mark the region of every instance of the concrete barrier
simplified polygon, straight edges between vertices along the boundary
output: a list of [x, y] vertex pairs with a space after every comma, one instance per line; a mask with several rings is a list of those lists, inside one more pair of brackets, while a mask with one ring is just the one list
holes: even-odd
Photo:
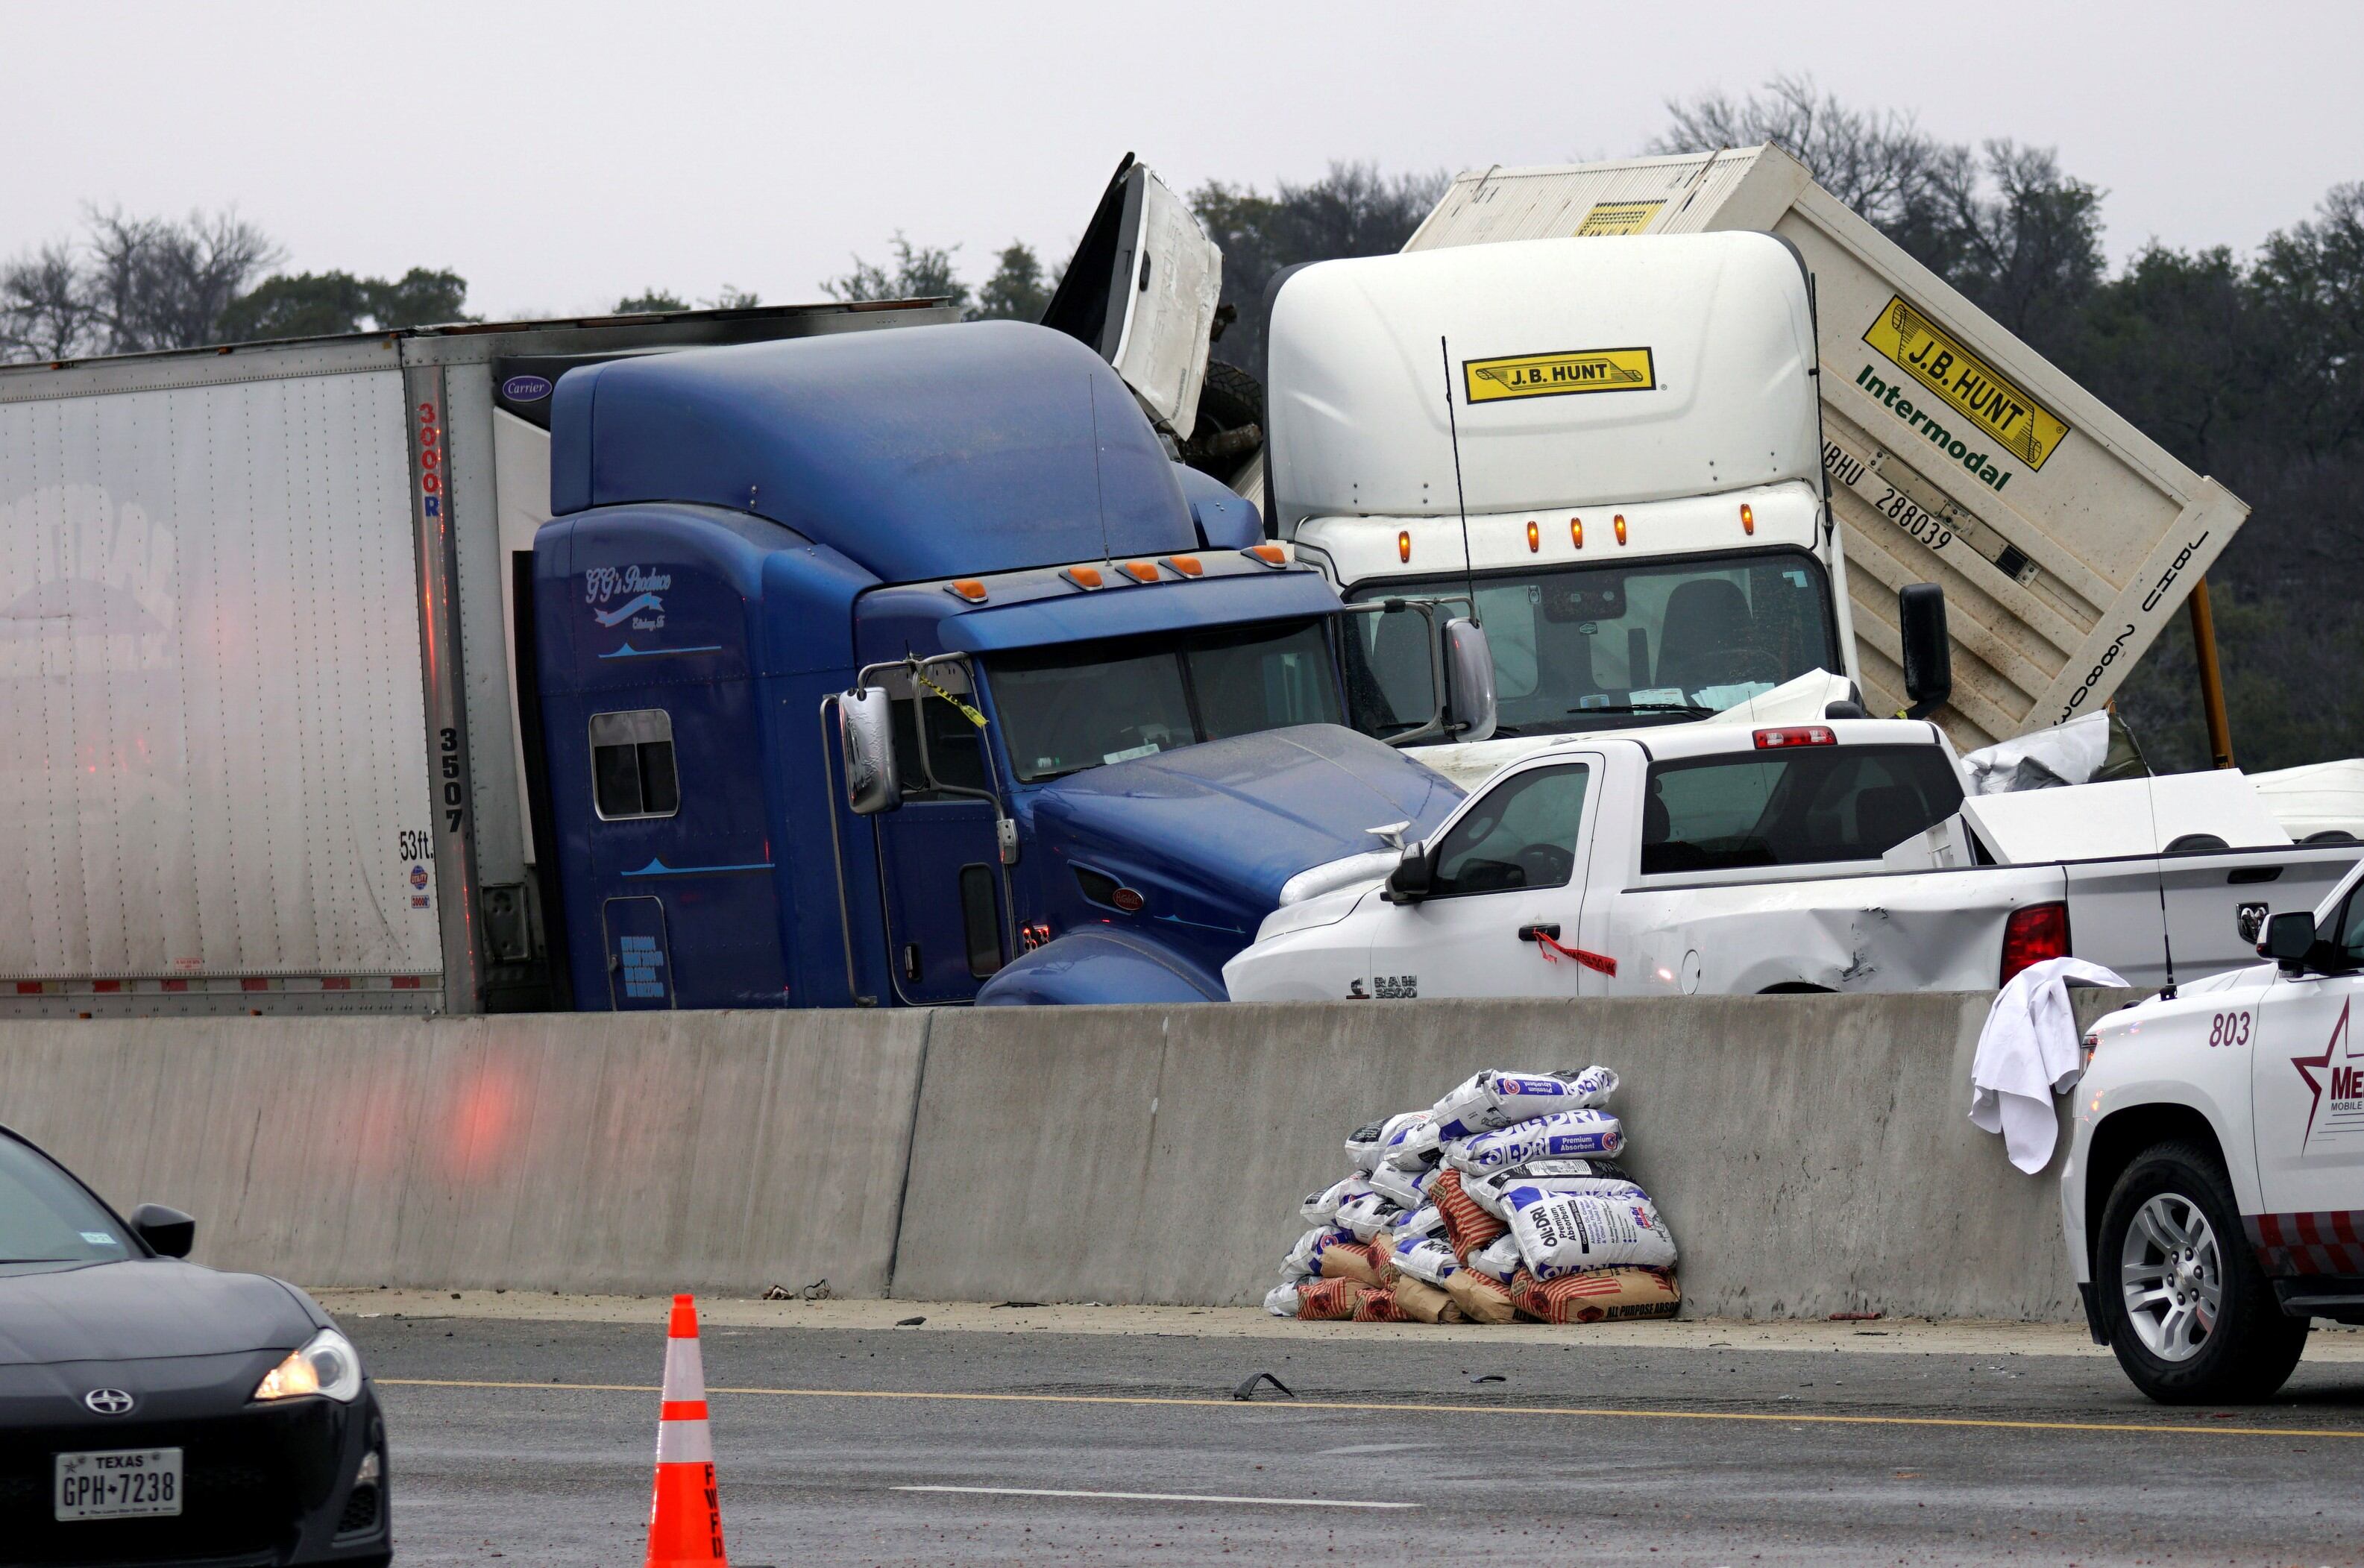
[[[2060, 1238], [2055, 1179], [2022, 1175], [1967, 1118], [1968, 1065], [1990, 998], [1978, 994], [1529, 1002], [1274, 1005], [1032, 1013], [988, 1008], [939, 1018], [922, 1090], [895, 1281], [898, 1296], [1232, 1305], [1259, 1298], [1299, 1225], [1299, 1198], [1346, 1172], [1340, 1143], [1357, 1123], [1428, 1102], [1475, 1070], [1495, 1064], [1556, 1070], [1603, 1062], [1624, 1075], [1631, 1171], [1656, 1196], [1683, 1249], [1683, 1284], [1694, 1311], [1773, 1318], [1870, 1308], [1895, 1314], [2058, 1319], [2080, 1315]], [[2084, 993], [2088, 1018], [2125, 998]]]
[[[1345, 1171], [1341, 1141], [1361, 1121], [1422, 1104], [1481, 1066], [1617, 1068], [1634, 1174], [1654, 1192], [1683, 1247], [1685, 1291], [1697, 1312], [1769, 1318], [1859, 1308], [1937, 1316], [2059, 1318], [2076, 1316], [2051, 1177], [2023, 1177], [1966, 1118], [1968, 1066], [1988, 996], [1930, 995], [1099, 1008], [407, 1018], [142, 1020], [0, 1024], [0, 1118], [51, 1149], [120, 1207], [153, 1198], [198, 1216], [198, 1260], [317, 1284], [742, 1294], [826, 1277], [841, 1296], [1224, 1305], [1258, 1300], [1296, 1231], [1299, 1199]], [[2088, 1017], [2120, 998], [2084, 993]]]
[[838, 1294], [881, 1296], [886, 1290], [929, 1014], [742, 1013], [513, 1017], [468, 1020], [380, 1018], [87, 1021], [0, 1026], [0, 1118], [51, 1150], [120, 1208], [152, 1198], [197, 1216], [198, 1262], [276, 1273], [307, 1284], [397, 1284], [634, 1292], [697, 1289], [751, 1295], [777, 1281], [797, 1287], [826, 1275]]

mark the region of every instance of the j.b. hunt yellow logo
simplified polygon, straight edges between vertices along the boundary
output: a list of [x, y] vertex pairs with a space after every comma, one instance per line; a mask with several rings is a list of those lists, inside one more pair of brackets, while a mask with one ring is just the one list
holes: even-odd
[[2038, 472], [2071, 429], [2065, 422], [1898, 296], [1893, 296], [1864, 335], [1864, 340], [1982, 428], [1988, 436]]
[[1472, 405], [1499, 400], [1577, 394], [1655, 389], [1655, 370], [1650, 349], [1640, 347], [1522, 355], [1464, 361], [1466, 399]]

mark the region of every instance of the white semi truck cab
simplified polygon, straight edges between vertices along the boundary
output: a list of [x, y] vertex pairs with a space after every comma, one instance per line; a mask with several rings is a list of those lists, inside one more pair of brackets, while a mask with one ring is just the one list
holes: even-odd
[[[1276, 530], [1353, 600], [1466, 602], [1492, 644], [1499, 717], [1492, 739], [1421, 748], [1423, 759], [1466, 784], [1567, 733], [1678, 725], [1782, 692], [1783, 710], [1755, 717], [1821, 720], [1829, 702], [1857, 697], [1854, 628], [1824, 484], [1813, 303], [1797, 251], [1769, 234], [1718, 233], [1598, 242], [1560, 238], [1314, 263], [1287, 274], [1273, 296], [1266, 504]], [[1355, 617], [1349, 674], [1371, 733], [1416, 728], [1437, 708], [1422, 616]]]

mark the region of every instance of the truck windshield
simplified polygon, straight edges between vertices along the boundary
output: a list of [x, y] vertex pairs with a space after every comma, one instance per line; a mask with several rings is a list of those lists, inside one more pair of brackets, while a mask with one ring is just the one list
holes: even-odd
[[1017, 778], [1029, 783], [1221, 739], [1292, 725], [1344, 722], [1325, 626], [1317, 620], [1108, 640], [1002, 655], [987, 662], [987, 684]]
[[[1533, 735], [1678, 722], [1723, 709], [1816, 669], [1840, 669], [1830, 617], [1827, 580], [1821, 563], [1803, 551], [1783, 550], [1477, 577], [1474, 602], [1495, 659], [1500, 735]], [[1383, 738], [1426, 723], [1435, 707], [1424, 617], [1399, 614], [1350, 617], [1345, 665], [1357, 726]], [[1366, 583], [1349, 595], [1358, 603], [1394, 598], [1467, 599], [1466, 578]]]

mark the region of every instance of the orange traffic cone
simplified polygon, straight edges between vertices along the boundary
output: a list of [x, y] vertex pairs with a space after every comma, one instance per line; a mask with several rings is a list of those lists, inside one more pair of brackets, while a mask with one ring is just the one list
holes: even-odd
[[690, 1295], [675, 1296], [670, 1317], [645, 1568], [727, 1568], [694, 1302]]

